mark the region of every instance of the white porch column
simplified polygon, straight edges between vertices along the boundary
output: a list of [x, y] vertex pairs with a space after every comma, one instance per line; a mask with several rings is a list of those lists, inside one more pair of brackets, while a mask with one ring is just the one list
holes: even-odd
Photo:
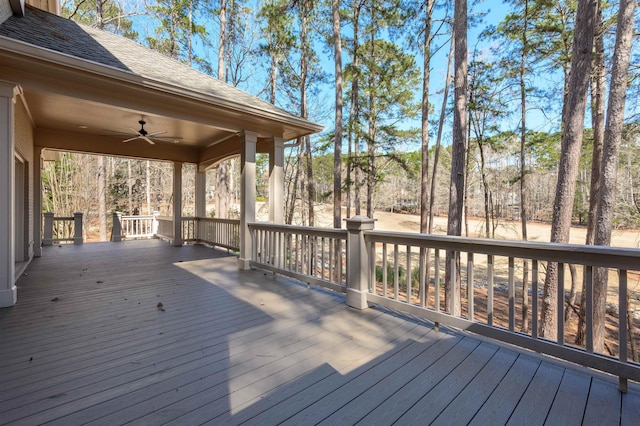
[[245, 131], [241, 151], [241, 195], [240, 218], [240, 252], [239, 265], [240, 269], [249, 269], [249, 264], [252, 254], [252, 239], [249, 231], [248, 224], [256, 221], [255, 220], [256, 180], [256, 154], [257, 134]]
[[174, 161], [173, 165], [173, 219], [174, 231], [173, 246], [182, 246], [182, 162]]
[[284, 224], [284, 175], [283, 171], [284, 165], [284, 142], [282, 138], [274, 137], [273, 144], [269, 153], [269, 219], [272, 224]]
[[195, 180], [195, 213], [196, 217], [207, 217], [206, 206], [206, 172], [202, 172], [196, 171]]
[[14, 262], [15, 256], [14, 249], [15, 230], [14, 205], [14, 169], [15, 165], [14, 138], [14, 125], [15, 103], [17, 92], [17, 85], [0, 81], [0, 219], [0, 307], [14, 306], [17, 301], [17, 289], [15, 285], [15, 266]]
[[34, 146], [33, 157], [33, 168], [34, 172], [33, 183], [33, 210], [33, 222], [34, 220], [33, 229], [34, 234], [33, 238], [34, 242], [33, 253], [34, 257], [41, 257], [42, 253], [42, 223], [43, 219], [42, 212], [42, 184], [41, 179], [42, 163], [42, 159], [41, 155], [42, 151], [42, 147]]
[[195, 229], [194, 228], [196, 242], [200, 242], [200, 237], [204, 235], [203, 228], [206, 224], [198, 219], [207, 217], [206, 206], [206, 172], [199, 172], [197, 167], [196, 169], [195, 178], [195, 211], [196, 221], [194, 225]]

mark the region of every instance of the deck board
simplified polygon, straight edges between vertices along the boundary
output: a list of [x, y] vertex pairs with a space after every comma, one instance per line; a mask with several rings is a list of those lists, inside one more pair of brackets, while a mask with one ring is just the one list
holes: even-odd
[[615, 379], [590, 375], [588, 370], [569, 366], [445, 327], [436, 332], [428, 322], [381, 308], [359, 311], [346, 307], [343, 295], [316, 289], [269, 273], [237, 270], [237, 258], [202, 246], [172, 247], [156, 240], [46, 247], [43, 257], [33, 261], [18, 282], [19, 304], [0, 311], [0, 424], [111, 425], [133, 422], [137, 424], [328, 424], [468, 424], [544, 423], [555, 424], [637, 424], [640, 408], [638, 384], [630, 382], [628, 395], [618, 393]]

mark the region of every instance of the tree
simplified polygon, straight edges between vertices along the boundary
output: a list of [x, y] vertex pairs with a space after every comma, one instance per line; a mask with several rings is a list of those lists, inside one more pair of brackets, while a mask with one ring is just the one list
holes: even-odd
[[[607, 114], [601, 171], [601, 181], [599, 191], [596, 232], [594, 241], [596, 245], [610, 245], [615, 203], [615, 193], [619, 153], [622, 136], [629, 64], [634, 26], [634, 13], [636, 0], [621, 0], [618, 15], [615, 47], [611, 75], [610, 93], [608, 101]], [[608, 276], [608, 270], [604, 268], [596, 268], [593, 272], [593, 300], [594, 350], [600, 352], [604, 349], [606, 307]], [[626, 315], [626, 311], [619, 314]]]
[[[591, 164], [591, 175], [587, 224], [586, 245], [593, 245], [596, 225], [597, 205], [599, 197], [600, 173], [604, 141], [605, 111], [606, 71], [604, 53], [604, 32], [602, 10], [602, 0], [597, 0], [596, 25], [594, 43], [595, 52], [591, 80], [591, 118], [593, 133], [593, 144]], [[586, 321], [586, 275], [582, 284], [579, 322], [575, 343], [581, 345], [585, 345]], [[577, 290], [572, 286], [569, 298], [568, 306], [565, 312], [565, 322], [571, 318]]]
[[[342, 169], [342, 160], [343, 104], [342, 60], [341, 32], [340, 15], [340, 0], [332, 0], [332, 28], [334, 55], [335, 89], [335, 116], [334, 139], [333, 196], [333, 224], [334, 228], [341, 228], [341, 212], [342, 204], [341, 199], [342, 185], [341, 181]], [[336, 253], [340, 252], [339, 242], [336, 240]]]
[[125, 10], [124, 5], [117, 1], [113, 0], [68, 0], [61, 2], [61, 15], [74, 21], [108, 31], [115, 34], [135, 40], [138, 38], [138, 34], [133, 27], [133, 23], [130, 18], [141, 13], [134, 10]]
[[422, 49], [423, 59], [423, 79], [421, 105], [421, 145], [422, 149], [421, 160], [421, 187], [420, 210], [420, 232], [425, 234], [428, 230], [428, 224], [429, 220], [428, 209], [430, 195], [429, 186], [429, 130], [428, 126], [429, 122], [429, 87], [430, 73], [431, 51], [431, 33], [432, 17], [434, 4], [434, 0], [426, 0], [424, 14], [423, 43]]
[[468, 106], [468, 115], [470, 132], [479, 149], [479, 163], [481, 179], [484, 195], [485, 235], [488, 239], [494, 237], [494, 229], [491, 225], [494, 217], [492, 204], [490, 200], [490, 188], [485, 166], [485, 152], [488, 148], [495, 149], [498, 140], [490, 137], [498, 132], [500, 119], [506, 115], [506, 105], [502, 99], [502, 77], [493, 71], [495, 65], [478, 58], [478, 53], [475, 48], [469, 68], [469, 76], [468, 91], [469, 95]]
[[[454, 57], [454, 116], [452, 150], [452, 159], [449, 196], [449, 204], [447, 234], [461, 236], [464, 188], [464, 178], [467, 121], [466, 117], [467, 105], [467, 58], [468, 54], [467, 41], [467, 0], [455, 0], [454, 13], [455, 52]], [[457, 316], [461, 315], [460, 296], [460, 262], [459, 253], [453, 252], [447, 252], [445, 283], [445, 291], [446, 301], [450, 314]], [[455, 272], [453, 275], [451, 264], [455, 262]]]
[[[591, 68], [591, 56], [594, 34], [595, 8], [595, 0], [578, 0], [572, 53], [571, 72], [566, 103], [563, 108], [565, 120], [562, 136], [561, 153], [553, 212], [551, 235], [551, 242], [568, 242], [580, 153], [582, 141], [587, 93]], [[556, 315], [557, 300], [558, 264], [554, 262], [549, 262], [545, 279], [541, 311], [540, 336], [554, 340], [556, 337], [558, 319]]]

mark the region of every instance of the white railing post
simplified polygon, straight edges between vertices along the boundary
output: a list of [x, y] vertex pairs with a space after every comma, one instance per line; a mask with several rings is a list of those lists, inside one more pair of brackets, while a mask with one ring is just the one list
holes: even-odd
[[113, 214], [112, 237], [112, 241], [115, 242], [121, 242], [122, 240], [121, 212], [114, 212]]
[[74, 234], [73, 238], [74, 244], [83, 244], [83, 212], [74, 212]]
[[152, 225], [152, 235], [156, 238], [157, 238], [158, 228], [159, 222], [158, 221], [159, 211], [155, 211], [153, 212]]
[[44, 227], [43, 232], [44, 234], [42, 242], [42, 246], [51, 246], [53, 243], [53, 225], [54, 213], [50, 212], [46, 212], [44, 215]]
[[370, 256], [374, 255], [365, 240], [364, 231], [370, 230], [374, 230], [374, 219], [363, 216], [355, 216], [345, 220], [348, 233], [347, 281], [346, 300], [347, 305], [359, 309], [368, 309], [367, 296], [370, 279], [372, 271], [370, 269]]

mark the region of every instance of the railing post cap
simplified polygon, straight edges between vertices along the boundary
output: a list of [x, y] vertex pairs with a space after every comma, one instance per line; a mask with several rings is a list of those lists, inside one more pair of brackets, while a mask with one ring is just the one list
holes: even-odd
[[376, 220], [372, 218], [365, 216], [358, 215], [345, 219], [348, 230], [367, 230], [374, 229], [374, 224]]

